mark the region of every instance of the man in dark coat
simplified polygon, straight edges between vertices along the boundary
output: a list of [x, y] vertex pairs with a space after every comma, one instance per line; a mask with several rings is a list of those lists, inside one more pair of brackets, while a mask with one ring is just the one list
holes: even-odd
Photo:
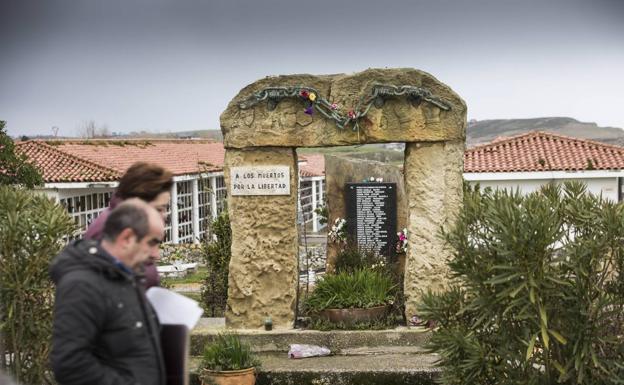
[[50, 269], [51, 276], [57, 287], [54, 314], [52, 351], [50, 356], [55, 377], [59, 385], [163, 385], [166, 379], [159, 337], [160, 327], [154, 312], [144, 295], [143, 288], [133, 270], [160, 250], [159, 245], [164, 235], [164, 224], [161, 217], [155, 209], [139, 199], [130, 199], [121, 204], [111, 212], [105, 224], [102, 241], [82, 240], [70, 244], [54, 260]]

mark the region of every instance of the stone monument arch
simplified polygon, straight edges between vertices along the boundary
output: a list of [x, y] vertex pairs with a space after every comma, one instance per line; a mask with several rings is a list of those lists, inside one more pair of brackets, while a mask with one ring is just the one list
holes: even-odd
[[220, 117], [225, 150], [225, 175], [232, 232], [232, 253], [229, 275], [228, 304], [226, 312], [226, 326], [236, 328], [261, 328], [266, 316], [271, 316], [275, 327], [289, 328], [293, 325], [296, 301], [298, 244], [297, 231], [297, 147], [315, 147], [394, 142], [406, 142], [404, 172], [408, 209], [409, 246], [406, 258], [405, 275], [406, 313], [413, 314], [421, 289], [440, 290], [446, 283], [446, 259], [450, 252], [438, 236], [439, 227], [450, 225], [461, 207], [463, 158], [465, 144], [466, 106], [463, 100], [448, 87], [429, 74], [415, 69], [370, 69], [359, 73], [348, 75], [289, 75], [263, 78], [242, 89], [231, 101]]

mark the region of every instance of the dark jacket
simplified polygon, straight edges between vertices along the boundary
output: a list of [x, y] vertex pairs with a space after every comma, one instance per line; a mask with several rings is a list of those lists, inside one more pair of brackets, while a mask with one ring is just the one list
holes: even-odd
[[[119, 204], [124, 201], [115, 194], [114, 194], [110, 201], [108, 208], [101, 212], [97, 218], [89, 225], [84, 235], [84, 239], [92, 239], [101, 240], [104, 225], [110, 213]], [[152, 261], [147, 261], [144, 265], [144, 269], [143, 273], [145, 277], [145, 288], [147, 289], [154, 286], [159, 286], [160, 282], [160, 278], [158, 274], [157, 267]]]
[[155, 314], [145, 297], [142, 286], [137, 282], [137, 278], [100, 247], [98, 242], [92, 240], [82, 241], [70, 243], [52, 262], [50, 274], [57, 287], [54, 311], [53, 340], [50, 357], [56, 380], [61, 385], [131, 385], [161, 385], [165, 383], [164, 367], [160, 343], [160, 328]]

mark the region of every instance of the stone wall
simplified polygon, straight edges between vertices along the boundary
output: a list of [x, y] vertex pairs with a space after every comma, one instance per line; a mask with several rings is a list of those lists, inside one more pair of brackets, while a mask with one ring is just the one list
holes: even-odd
[[[408, 213], [407, 209], [408, 205], [405, 191], [403, 173], [399, 167], [375, 161], [349, 158], [345, 156], [333, 156], [325, 155], [325, 170], [327, 189], [328, 219], [330, 229], [336, 218], [346, 218], [345, 184], [361, 182], [370, 177], [383, 178], [384, 182], [397, 183], [397, 230], [406, 228]], [[339, 246], [328, 242], [327, 260], [328, 270], [332, 271]]]
[[238, 328], [261, 328], [266, 316], [271, 316], [276, 328], [292, 327], [294, 319], [294, 310], [296, 295], [298, 244], [296, 222], [296, 197], [298, 174], [295, 150], [288, 148], [256, 148], [241, 150], [227, 150], [225, 156], [225, 185], [230, 186], [230, 167], [248, 165], [285, 165], [290, 167], [291, 196], [228, 196], [228, 204], [232, 233], [232, 253], [229, 270], [228, 305], [226, 311], [226, 322], [229, 327]]
[[404, 278], [404, 289], [406, 297], [406, 312], [408, 317], [416, 313], [415, 308], [424, 290], [440, 291], [446, 287], [448, 268], [446, 263], [451, 252], [440, 235], [440, 230], [452, 225], [461, 207], [463, 194], [463, 181], [462, 177], [464, 145], [463, 141], [436, 143], [410, 143], [406, 145], [405, 162], [405, 184], [409, 207], [408, 228], [409, 239]]
[[[461, 204], [462, 167], [466, 120], [466, 106], [462, 99], [449, 88], [429, 74], [413, 69], [371, 69], [351, 75], [295, 75], [268, 77], [246, 87], [235, 96], [221, 116], [221, 124], [226, 152], [225, 170], [233, 241], [228, 305], [226, 320], [229, 327], [248, 328], [261, 327], [264, 316], [271, 315], [276, 327], [290, 327], [293, 321], [297, 272], [296, 185], [297, 169], [295, 147], [318, 147], [370, 143], [407, 142], [404, 165], [407, 207], [407, 227], [410, 235], [405, 272], [405, 289], [408, 301], [408, 315], [413, 311], [421, 290], [428, 288], [439, 289], [445, 284], [445, 262], [449, 252], [437, 234], [440, 227], [451, 223]], [[291, 169], [291, 196], [232, 196], [230, 190], [229, 167], [251, 165], [288, 165]], [[329, 119], [316, 110], [310, 115], [309, 101], [295, 92], [292, 97], [283, 98], [279, 95], [301, 87], [314, 87], [318, 93], [317, 97], [336, 104], [336, 109], [326, 112], [334, 117]], [[342, 121], [351, 109], [358, 111], [358, 130], [351, 124], [344, 128], [338, 128], [334, 118]], [[392, 91], [374, 103], [368, 103], [380, 86]], [[410, 98], [404, 91], [410, 89]]]

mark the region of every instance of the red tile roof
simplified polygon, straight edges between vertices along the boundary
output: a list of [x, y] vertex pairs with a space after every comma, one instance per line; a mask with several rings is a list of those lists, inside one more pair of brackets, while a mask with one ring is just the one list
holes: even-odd
[[304, 161], [299, 166], [299, 174], [303, 177], [325, 176], [325, 158], [323, 154], [307, 154], [305, 155], [299, 155], [299, 162]]
[[[29, 158], [42, 172], [45, 182], [84, 182], [117, 181], [128, 167], [139, 160], [158, 164], [170, 170], [176, 175], [194, 174], [201, 171], [212, 172], [223, 170], [225, 150], [221, 142], [202, 140], [153, 140], [73, 140], [51, 141], [34, 140], [16, 143], [16, 149], [26, 154]], [[299, 157], [307, 161], [300, 168], [301, 176], [324, 176], [324, 156], [319, 154], [310, 154]]]
[[[42, 171], [46, 182], [76, 182], [118, 180], [128, 167], [139, 160], [158, 164], [168, 169], [175, 175], [193, 174], [202, 171], [210, 172], [223, 170], [224, 150], [222, 143], [204, 140], [153, 140], [99, 140], [29, 141], [16, 143], [17, 150], [26, 153], [29, 157]], [[77, 173], [74, 169], [88, 165], [94, 169], [87, 172]], [[96, 173], [95, 170], [106, 170], [106, 176]]]
[[[172, 171], [175, 175], [194, 174], [204, 170], [208, 172], [223, 171], [224, 152], [223, 143], [203, 140], [140, 140], [42, 141], [37, 140], [16, 143], [17, 150], [25, 153], [42, 172], [45, 182], [90, 182], [118, 180], [128, 167], [136, 161], [146, 161], [156, 163]], [[624, 169], [624, 148], [592, 141], [543, 132], [531, 132], [508, 138], [498, 138], [490, 143], [466, 150], [464, 157], [464, 172], [517, 172], [550, 171], [613, 170]], [[300, 175], [304, 177], [324, 176], [324, 154], [306, 154], [298, 157], [305, 162], [300, 165]]]
[[464, 156], [464, 172], [478, 173], [483, 172], [522, 172], [547, 171], [614, 170], [624, 169], [624, 147], [615, 146], [593, 141], [537, 131], [508, 138], [499, 138], [490, 143], [466, 150]]
[[109, 166], [123, 173], [135, 162], [142, 161], [158, 164], [168, 169], [175, 175], [192, 174], [200, 171], [200, 166], [204, 166], [206, 171], [221, 171], [223, 166], [224, 150], [222, 143], [204, 140], [123, 140], [119, 141], [109, 140], [93, 140], [89, 141], [62, 141], [59, 149], [78, 157]]
[[118, 171], [91, 161], [60, 151], [56, 146], [51, 146], [45, 143], [37, 141], [28, 141], [15, 144], [17, 151], [26, 154], [31, 162], [39, 169], [45, 182], [51, 183], [58, 182], [77, 182], [100, 181], [115, 181], [119, 179], [121, 175]]

